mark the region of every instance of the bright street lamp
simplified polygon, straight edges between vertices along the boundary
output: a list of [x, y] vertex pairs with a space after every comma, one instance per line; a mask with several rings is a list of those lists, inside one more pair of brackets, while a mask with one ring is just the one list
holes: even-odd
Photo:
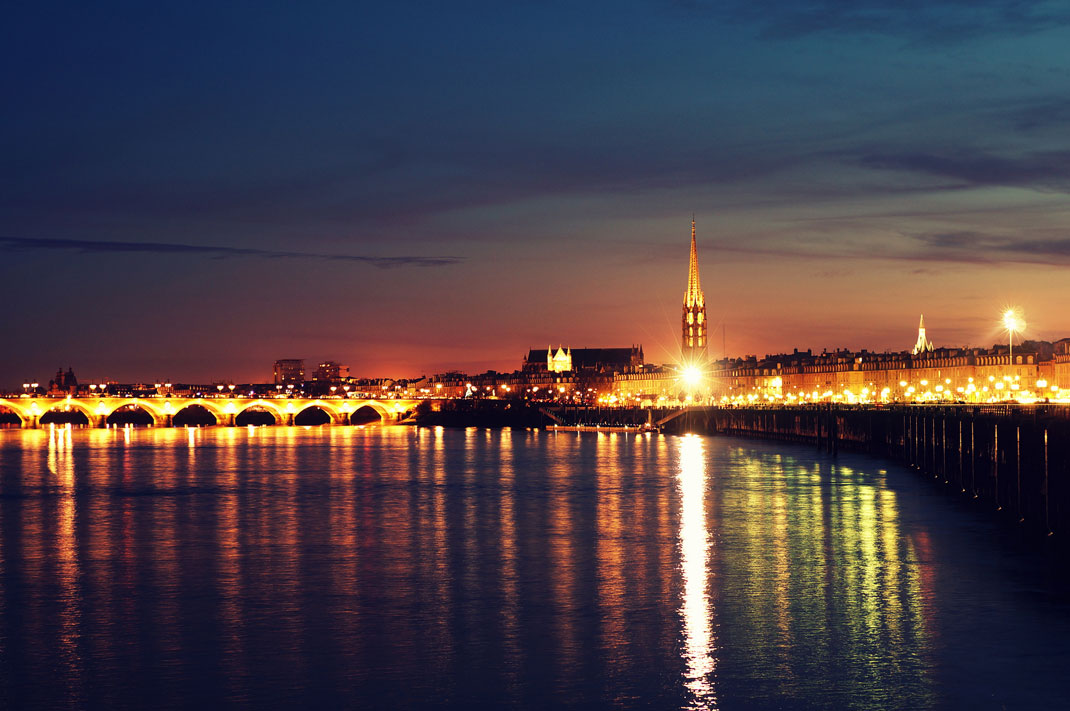
[[1003, 327], [1008, 331], [1010, 363], [1013, 365], [1013, 341], [1014, 333], [1024, 331], [1026, 324], [1020, 313], [1014, 308], [1008, 308], [1003, 315]]

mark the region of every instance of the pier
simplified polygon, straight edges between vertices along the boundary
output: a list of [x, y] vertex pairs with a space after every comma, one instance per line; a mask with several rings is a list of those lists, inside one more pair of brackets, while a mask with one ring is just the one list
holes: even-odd
[[1042, 535], [1067, 537], [1070, 532], [1070, 408], [1058, 405], [921, 405], [878, 407], [816, 405], [809, 407], [734, 408], [690, 407], [662, 416], [656, 422], [664, 432], [743, 436], [810, 444], [831, 455], [842, 449], [867, 453], [904, 463], [955, 491], [997, 511], [1003, 517]]

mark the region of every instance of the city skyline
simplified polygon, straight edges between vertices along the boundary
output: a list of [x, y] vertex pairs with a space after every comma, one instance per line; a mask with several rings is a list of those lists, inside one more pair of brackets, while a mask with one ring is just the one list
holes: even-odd
[[[650, 365], [666, 365], [691, 374], [688, 378], [698, 378], [700, 373], [733, 367], [730, 363], [769, 359], [788, 354], [788, 349], [762, 354], [735, 354], [723, 352], [718, 358], [715, 348], [709, 346], [704, 296], [700, 283], [696, 238], [696, 222], [692, 215], [687, 285], [683, 299], [682, 334], [675, 349], [677, 353], [666, 360], [650, 362]], [[229, 383], [232, 391], [236, 382], [249, 384], [264, 383], [301, 383], [325, 378], [337, 381], [349, 378], [350, 367], [332, 359], [311, 359], [311, 363], [318, 363], [313, 372], [311, 364], [306, 378], [305, 358], [284, 359], [273, 361], [270, 378], [248, 379], [220, 376], [199, 379], [201, 384]], [[990, 348], [986, 345], [965, 344], [961, 347], [946, 344], [936, 345], [927, 338], [923, 313], [919, 318], [917, 340], [913, 348], [893, 348], [880, 351], [870, 348], [822, 348], [820, 353], [887, 354], [918, 355], [940, 349], [952, 352]], [[542, 349], [531, 349], [519, 368], [488, 368], [483, 371], [466, 371], [456, 366], [445, 366], [433, 372], [376, 374], [355, 374], [354, 379], [378, 380], [422, 378], [439, 374], [465, 372], [469, 375], [484, 375], [497, 372], [507, 373], [528, 370], [528, 360]], [[1034, 341], [1028, 337], [1029, 327], [1018, 307], [1005, 305], [1000, 315], [999, 329], [1008, 343]], [[196, 384], [198, 379], [156, 375], [149, 378], [118, 378], [93, 374], [84, 383], [154, 383], [158, 390], [164, 383], [169, 389], [172, 383]], [[559, 341], [556, 357], [551, 343], [546, 354], [552, 370], [571, 369], [569, 352], [575, 347], [564, 348]], [[45, 385], [45, 379], [35, 375], [23, 378], [22, 391], [37, 390]], [[796, 353], [819, 352], [813, 348], [796, 348], [790, 349]], [[60, 365], [56, 378], [71, 377], [70, 366], [66, 377]], [[642, 346], [633, 344], [631, 348], [642, 359]], [[7, 392], [18, 392], [18, 385], [7, 385]], [[998, 351], [1002, 344], [998, 341], [990, 347]], [[595, 350], [623, 351], [628, 349], [614, 348]], [[663, 353], [673, 349], [661, 347]], [[555, 359], [565, 359], [556, 365]], [[1065, 335], [1059, 342], [1067, 341]], [[344, 372], [345, 378], [338, 377]]]
[[527, 348], [547, 343], [597, 347], [642, 341], [652, 362], [672, 362], [678, 354], [680, 284], [689, 217], [697, 217], [711, 351], [735, 356], [805, 349], [901, 350], [913, 343], [917, 316], [923, 312], [937, 347], [1001, 343], [1000, 315], [1007, 304], [1022, 307], [1030, 325], [1023, 337], [1052, 340], [1065, 336], [1066, 197], [1070, 149], [1062, 78], [1070, 68], [1070, 13], [1038, 3], [939, 3], [914, 6], [872, 1], [806, 16], [790, 5], [636, 3], [609, 7], [491, 7], [475, 13], [418, 4], [345, 10], [283, 10], [269, 16], [251, 7], [149, 7], [137, 18], [71, 6], [58, 12], [27, 6], [12, 12], [4, 89], [12, 104], [1, 139], [8, 160], [0, 171], [0, 297], [9, 307], [5, 325], [20, 343], [0, 354], [0, 383], [6, 387], [72, 364], [87, 377], [262, 380], [276, 358], [337, 359], [368, 377], [513, 368]]

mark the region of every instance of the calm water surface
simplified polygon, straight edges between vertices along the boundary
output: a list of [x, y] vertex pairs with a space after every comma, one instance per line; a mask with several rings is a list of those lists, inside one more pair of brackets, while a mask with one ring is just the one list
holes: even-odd
[[0, 431], [0, 705], [4, 708], [552, 708], [1055, 708], [1069, 705], [1064, 678], [1070, 666], [1070, 602], [982, 516], [953, 501], [912, 472], [861, 456], [825, 457], [806, 447], [720, 438], [401, 428], [253, 428]]

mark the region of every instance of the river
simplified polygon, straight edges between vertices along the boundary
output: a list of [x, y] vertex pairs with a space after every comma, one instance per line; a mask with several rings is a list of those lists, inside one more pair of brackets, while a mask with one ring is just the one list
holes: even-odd
[[0, 431], [0, 704], [5, 708], [512, 708], [799, 709], [1066, 708], [1065, 673], [1070, 667], [1070, 605], [1064, 584], [982, 513], [954, 499], [908, 469], [861, 455], [826, 456], [806, 446], [716, 437], [328, 426], [301, 427]]

